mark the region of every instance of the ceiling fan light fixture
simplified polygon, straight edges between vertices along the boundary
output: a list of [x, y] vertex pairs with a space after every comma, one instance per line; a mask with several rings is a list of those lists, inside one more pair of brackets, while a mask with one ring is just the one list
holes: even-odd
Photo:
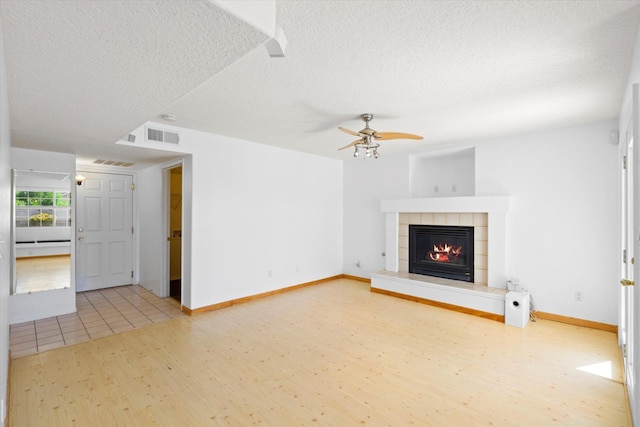
[[380, 157], [380, 155], [377, 150], [381, 144], [375, 140], [386, 140], [403, 139], [422, 140], [423, 136], [408, 133], [390, 132], [379, 132], [374, 129], [370, 128], [369, 123], [373, 118], [372, 114], [367, 113], [360, 116], [360, 117], [365, 123], [365, 128], [357, 132], [339, 126], [338, 129], [347, 134], [360, 137], [360, 138], [337, 150], [343, 150], [353, 146], [355, 149], [353, 157], [359, 158], [359, 150], [363, 148], [365, 157], [368, 158], [372, 157], [376, 159]]

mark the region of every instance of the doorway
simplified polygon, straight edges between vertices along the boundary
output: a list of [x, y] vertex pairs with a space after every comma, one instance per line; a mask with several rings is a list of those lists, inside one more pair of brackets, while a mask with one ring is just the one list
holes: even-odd
[[182, 165], [168, 169], [168, 191], [169, 193], [167, 199], [169, 203], [168, 210], [168, 250], [169, 282], [169, 295], [178, 301], [182, 301], [182, 228], [183, 206], [182, 201], [183, 197], [182, 190]]
[[86, 178], [77, 188], [76, 229], [76, 246], [77, 264], [76, 291], [84, 291], [131, 284], [133, 280], [133, 188], [133, 177], [128, 175], [88, 172], [83, 172]]

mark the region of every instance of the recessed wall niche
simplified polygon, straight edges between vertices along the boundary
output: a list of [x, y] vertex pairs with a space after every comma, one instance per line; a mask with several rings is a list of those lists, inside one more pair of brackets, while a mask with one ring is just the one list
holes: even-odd
[[411, 198], [475, 196], [475, 148], [468, 148], [459, 150], [415, 155], [410, 158], [410, 170]]

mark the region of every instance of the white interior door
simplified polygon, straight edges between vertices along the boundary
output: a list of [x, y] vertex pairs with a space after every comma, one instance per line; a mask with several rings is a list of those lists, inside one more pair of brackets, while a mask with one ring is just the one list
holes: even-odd
[[[626, 381], [629, 394], [634, 422], [635, 426], [640, 426], [640, 398], [638, 394], [640, 355], [638, 347], [640, 342], [640, 328], [637, 324], [640, 307], [640, 293], [632, 286], [625, 286], [627, 312], [627, 346], [625, 366], [627, 377]], [[640, 146], [634, 146], [632, 141], [630, 169], [632, 188], [631, 194], [633, 242], [634, 256], [640, 255]], [[634, 134], [634, 140], [639, 141], [640, 134], [639, 130], [640, 124], [640, 101], [638, 93], [639, 89], [638, 85], [634, 85], [634, 95], [635, 107], [633, 112]], [[640, 260], [632, 263], [632, 282], [635, 277], [640, 277]]]
[[77, 274], [76, 283], [77, 291], [83, 291], [131, 284], [133, 276], [132, 177], [128, 175], [120, 175], [83, 172], [86, 178], [83, 184], [77, 188], [77, 217], [76, 221], [77, 237]]
[[622, 200], [623, 204], [623, 237], [625, 256], [622, 271], [620, 307], [619, 341], [622, 348], [625, 377], [633, 418], [636, 425], [640, 425], [640, 410], [636, 386], [638, 382], [638, 370], [639, 356], [637, 346], [640, 329], [635, 323], [637, 319], [639, 307], [638, 294], [634, 285], [636, 276], [640, 277], [640, 260], [636, 261], [636, 255], [640, 255], [640, 172], [640, 149], [634, 145], [639, 135], [639, 90], [638, 85], [633, 85], [633, 100], [632, 117], [626, 130], [625, 149], [625, 163]]

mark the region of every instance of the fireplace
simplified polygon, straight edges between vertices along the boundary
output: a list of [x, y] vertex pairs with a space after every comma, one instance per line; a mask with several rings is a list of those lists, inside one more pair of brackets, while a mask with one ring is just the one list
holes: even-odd
[[470, 226], [413, 225], [409, 225], [409, 272], [419, 274], [470, 282], [474, 282], [474, 227]]

